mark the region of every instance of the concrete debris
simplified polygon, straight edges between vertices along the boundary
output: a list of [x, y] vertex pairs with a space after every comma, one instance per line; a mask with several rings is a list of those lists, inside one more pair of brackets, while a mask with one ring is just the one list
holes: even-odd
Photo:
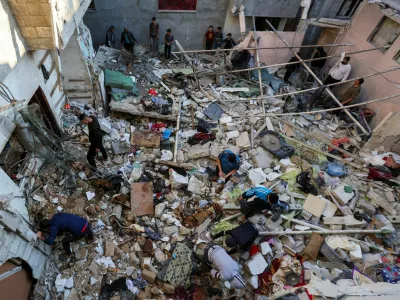
[[[248, 102], [235, 99], [259, 97], [258, 83], [245, 76], [212, 75], [213, 66], [222, 67], [224, 59], [206, 53], [198, 56], [183, 55], [185, 63], [174, 57], [166, 63], [143, 52], [144, 46], [135, 47], [135, 56], [113, 48], [105, 55], [101, 46], [102, 62], [96, 60], [93, 64], [125, 75], [130, 91], [110, 89], [113, 99], [107, 109], [88, 107], [79, 102], [69, 101], [70, 108], [63, 109], [63, 133], [70, 138], [62, 141], [64, 160], [45, 164], [37, 177], [29, 206], [29, 219], [37, 223], [41, 216], [51, 216], [59, 210], [85, 217], [94, 235], [94, 240], [83, 238], [71, 244], [73, 258], [58, 260], [63, 247], [54, 247], [49, 263], [35, 287], [35, 299], [206, 299], [276, 299], [289, 291], [304, 296], [306, 290], [317, 296], [337, 297], [348, 288], [361, 295], [365, 285], [380, 287], [383, 282], [400, 282], [398, 274], [400, 193], [397, 169], [400, 156], [388, 154], [378, 149], [362, 149], [360, 134], [341, 117], [327, 113], [264, 118], [263, 111], [280, 113], [297, 112], [299, 103], [308, 108], [310, 99], [296, 92], [296, 99], [279, 94], [298, 91], [289, 83], [283, 83], [284, 70], [271, 70], [261, 76], [267, 95], [281, 97]], [[88, 129], [78, 126], [77, 111], [97, 116], [103, 136], [103, 149], [95, 156], [96, 170], [86, 164], [86, 156], [89, 148]], [[25, 231], [14, 211], [0, 213], [0, 223], [9, 231]], [[212, 252], [213, 272], [207, 272], [201, 264]], [[366, 168], [368, 161], [363, 165], [360, 155], [375, 163]], [[210, 73], [192, 75], [196, 68]], [[243, 42], [249, 44], [254, 37], [247, 36]], [[326, 292], [318, 287], [320, 283], [330, 289]], [[132, 81], [139, 91], [132, 92]], [[105, 118], [104, 111], [113, 113]]]

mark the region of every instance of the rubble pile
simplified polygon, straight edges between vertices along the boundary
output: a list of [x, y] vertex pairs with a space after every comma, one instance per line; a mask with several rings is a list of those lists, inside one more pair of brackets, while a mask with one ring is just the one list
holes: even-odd
[[[273, 299], [280, 297], [308, 299], [312, 296], [335, 298], [345, 295], [361, 296], [398, 295], [400, 291], [393, 283], [400, 281], [398, 253], [400, 249], [398, 225], [400, 221], [399, 183], [395, 178], [399, 155], [380, 149], [362, 149], [362, 140], [356, 131], [336, 116], [325, 113], [265, 118], [259, 101], [240, 101], [241, 97], [259, 97], [258, 83], [234, 77], [209, 74], [197, 77], [187, 62], [177, 61], [163, 62], [143, 54], [128, 68], [107, 67], [122, 77], [107, 87], [112, 98], [110, 105], [111, 117], [102, 118], [103, 111], [70, 102], [71, 108], [64, 111], [64, 131], [70, 136], [63, 144], [76, 175], [72, 182], [63, 178], [63, 168], [51, 164], [42, 170], [31, 211], [38, 219], [62, 211], [81, 215], [89, 220], [97, 236], [94, 242], [79, 241], [74, 244], [74, 258], [61, 263], [56, 258], [62, 248], [55, 247], [45, 273], [35, 286], [36, 299], [99, 299]], [[249, 220], [260, 233], [248, 251], [240, 251], [230, 255], [238, 263], [245, 282], [245, 290], [230, 289], [229, 283], [212, 277], [209, 271], [199, 268], [205, 246], [211, 242], [226, 248], [225, 237], [212, 239], [217, 233], [232, 229]], [[291, 208], [274, 221], [269, 212], [258, 213], [246, 219], [236, 201], [246, 190], [261, 185], [279, 194], [279, 201]], [[104, 134], [103, 141], [110, 158], [106, 161], [98, 157], [96, 173], [85, 162], [88, 143], [87, 128], [78, 125], [77, 111], [97, 116]], [[223, 150], [229, 150], [240, 156], [240, 169], [225, 182], [218, 175], [216, 161]], [[271, 75], [265, 94], [272, 97], [296, 88], [284, 85], [279, 77]], [[264, 103], [266, 112], [281, 113], [291, 99], [268, 98]], [[220, 62], [207, 62], [207, 55], [200, 67], [205, 70]]]

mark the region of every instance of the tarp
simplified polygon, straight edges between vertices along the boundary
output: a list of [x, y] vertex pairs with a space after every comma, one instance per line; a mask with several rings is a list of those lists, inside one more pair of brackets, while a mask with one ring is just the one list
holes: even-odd
[[108, 87], [120, 89], [130, 91], [137, 96], [139, 95], [139, 92], [136, 85], [130, 77], [123, 74], [123, 73], [106, 69], [105, 72], [105, 86]]

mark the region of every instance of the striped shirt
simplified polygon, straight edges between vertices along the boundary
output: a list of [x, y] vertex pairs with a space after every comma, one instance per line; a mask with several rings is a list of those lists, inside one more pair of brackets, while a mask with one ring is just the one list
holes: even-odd
[[260, 198], [262, 200], [267, 201], [267, 196], [273, 192], [269, 189], [263, 186], [258, 186], [256, 187], [251, 189], [245, 192], [243, 195], [245, 198], [249, 198], [255, 196], [258, 198]]

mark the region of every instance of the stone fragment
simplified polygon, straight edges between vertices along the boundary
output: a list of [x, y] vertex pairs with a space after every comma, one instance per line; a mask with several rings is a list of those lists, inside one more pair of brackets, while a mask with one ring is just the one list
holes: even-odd
[[155, 207], [155, 217], [160, 217], [165, 209], [166, 207], [166, 203], [163, 202], [158, 204]]
[[164, 283], [163, 288], [162, 286], [162, 291], [166, 294], [167, 294], [171, 295], [175, 293], [175, 287], [172, 285], [168, 283]]
[[254, 162], [256, 167], [264, 169], [264, 168], [268, 168], [271, 166], [272, 158], [268, 155], [267, 151], [260, 147], [256, 149], [257, 153], [256, 151], [257, 154], [252, 157], [253, 162]]
[[258, 281], [258, 276], [253, 276], [249, 278], [248, 282], [249, 284], [252, 288], [252, 289], [256, 290], [258, 287], [259, 286]]
[[360, 199], [357, 203], [357, 207], [361, 209], [370, 214], [375, 215], [376, 213], [376, 209], [374, 205], [373, 204], [362, 199]]
[[163, 233], [168, 236], [170, 237], [174, 234], [178, 232], [179, 228], [176, 226], [168, 226], [163, 228]]
[[154, 251], [154, 258], [157, 262], [161, 263], [167, 260], [167, 258], [163, 251], [161, 249], [157, 248]]
[[140, 260], [134, 252], [131, 252], [129, 255], [129, 259], [132, 264], [139, 264], [140, 262]]
[[355, 196], [354, 191], [347, 193], [345, 190], [345, 186], [346, 188], [347, 184], [341, 184], [331, 191], [332, 194], [341, 205], [345, 205]]
[[150, 283], [154, 283], [156, 279], [156, 273], [154, 273], [146, 269], [145, 268], [142, 272], [142, 278], [148, 282]]
[[105, 254], [104, 254], [106, 257], [109, 256], [111, 257], [114, 256], [114, 244], [112, 240], [107, 240], [105, 246]]
[[76, 260], [79, 260], [86, 259], [88, 252], [87, 248], [86, 247], [82, 247], [76, 251], [75, 252], [75, 256]]
[[245, 131], [241, 133], [237, 139], [236, 137], [236, 146], [237, 146], [244, 150], [247, 150], [251, 148], [250, 140], [249, 135], [247, 131]]
[[272, 250], [268, 242], [264, 242], [260, 244], [260, 248], [262, 255], [265, 255], [269, 253], [272, 254]]
[[133, 267], [128, 266], [127, 268], [126, 266], [126, 272], [127, 276], [131, 276], [132, 274], [135, 270], [135, 268]]
[[94, 261], [92, 261], [89, 267], [89, 269], [92, 273], [96, 275], [98, 273], [99, 269], [99, 265]]
[[194, 159], [205, 157], [209, 155], [210, 151], [210, 143], [207, 143], [203, 145], [195, 145], [189, 148], [188, 151], [188, 158], [189, 160]]
[[179, 230], [179, 234], [182, 235], [184, 235], [185, 236], [190, 234], [190, 229], [187, 228], [183, 226], [180, 226]]
[[260, 167], [255, 169], [253, 169], [249, 170], [248, 175], [251, 182], [253, 186], [255, 186], [259, 185], [264, 182], [266, 182], [267, 176]]
[[246, 261], [245, 264], [246, 268], [247, 268], [251, 275], [258, 275], [263, 273], [264, 271], [268, 266], [268, 264], [265, 259], [262, 255], [261, 253], [257, 253], [251, 257], [250, 260]]

